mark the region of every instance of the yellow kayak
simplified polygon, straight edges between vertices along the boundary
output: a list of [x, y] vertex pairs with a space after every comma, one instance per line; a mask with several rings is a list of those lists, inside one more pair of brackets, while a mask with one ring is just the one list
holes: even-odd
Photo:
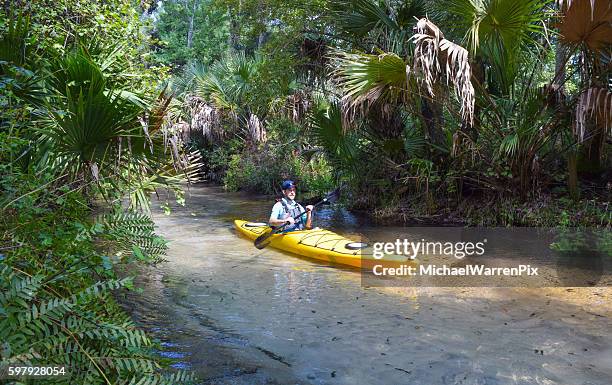
[[[374, 259], [371, 248], [368, 244], [350, 240], [329, 230], [319, 229], [313, 229], [288, 232], [272, 235], [269, 246], [282, 250], [318, 260], [361, 268], [368, 268], [377, 264], [391, 265], [410, 263], [409, 259], [403, 256], [387, 255], [382, 259]], [[239, 233], [253, 240], [263, 233], [268, 227], [266, 223], [258, 223], [235, 219], [234, 224]]]

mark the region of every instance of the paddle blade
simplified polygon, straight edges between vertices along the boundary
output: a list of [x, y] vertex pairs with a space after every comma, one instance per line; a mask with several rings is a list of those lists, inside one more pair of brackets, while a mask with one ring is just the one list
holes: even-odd
[[327, 203], [333, 203], [337, 201], [340, 195], [340, 188], [336, 188], [336, 189], [327, 194], [322, 202]]
[[262, 234], [255, 239], [254, 244], [257, 249], [262, 249], [266, 247], [270, 242], [271, 241], [271, 237], [274, 233], [274, 228], [270, 227], [268, 227]]

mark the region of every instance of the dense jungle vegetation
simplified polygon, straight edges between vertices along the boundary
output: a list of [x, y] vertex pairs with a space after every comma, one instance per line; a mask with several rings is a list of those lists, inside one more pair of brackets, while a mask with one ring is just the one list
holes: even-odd
[[147, 214], [152, 191], [172, 190], [180, 200], [182, 184], [199, 168], [198, 157], [190, 155], [165, 119], [171, 98], [163, 86], [164, 68], [149, 61], [149, 38], [141, 18], [141, 10], [128, 0], [88, 2], [54, 1], [4, 1], [0, 9], [0, 249], [0, 372], [10, 365], [66, 365], [68, 377], [49, 379], [42, 382], [72, 384], [184, 384], [189, 378], [188, 373], [164, 371], [153, 341], [134, 325], [115, 300], [121, 289], [135, 290], [131, 279], [123, 277], [121, 266], [137, 263], [156, 263], [162, 260], [167, 247], [164, 239], [155, 235], [153, 223]]
[[171, 118], [192, 147], [202, 152], [206, 177], [223, 183], [228, 189], [275, 193], [282, 177], [299, 179], [303, 190], [318, 194], [344, 181], [352, 194], [347, 204], [386, 220], [439, 223], [449, 221], [481, 225], [609, 225], [611, 184], [611, 70], [612, 12], [609, 1], [463, 0], [426, 1], [324, 0], [294, 1], [191, 0], [162, 2], [149, 11], [157, 21], [153, 30], [155, 59], [171, 67], [174, 98]]
[[125, 265], [161, 262], [167, 245], [155, 232], [149, 215], [150, 197], [181, 200], [184, 183], [205, 179], [224, 184], [228, 189], [277, 194], [279, 182], [288, 176], [297, 180], [303, 193], [317, 195], [343, 183], [348, 194], [347, 204], [384, 220], [441, 223], [447, 221], [481, 225], [610, 226], [612, 103], [612, 8], [608, 0], [442, 0], [438, 1], [218, 0], [53, 0], [4, 0], [0, 10], [0, 363], [69, 364], [73, 376], [56, 383], [184, 383], [189, 375], [161, 370], [163, 364], [152, 354], [156, 343], [136, 328], [114, 299], [125, 290], [135, 290], [130, 280], [119, 276]]

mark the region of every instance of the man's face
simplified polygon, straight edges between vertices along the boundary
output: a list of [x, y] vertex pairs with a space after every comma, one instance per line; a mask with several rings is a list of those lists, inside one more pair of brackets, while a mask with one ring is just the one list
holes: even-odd
[[294, 187], [284, 190], [284, 193], [289, 199], [294, 200], [296, 195], [296, 189], [297, 188]]

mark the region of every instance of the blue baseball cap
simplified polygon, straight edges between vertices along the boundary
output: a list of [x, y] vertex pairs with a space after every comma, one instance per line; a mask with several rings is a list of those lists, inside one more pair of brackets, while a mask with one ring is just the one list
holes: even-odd
[[281, 187], [282, 185], [282, 190], [288, 190], [286, 189], [296, 188], [296, 184], [291, 180], [285, 180], [284, 182], [283, 180]]

